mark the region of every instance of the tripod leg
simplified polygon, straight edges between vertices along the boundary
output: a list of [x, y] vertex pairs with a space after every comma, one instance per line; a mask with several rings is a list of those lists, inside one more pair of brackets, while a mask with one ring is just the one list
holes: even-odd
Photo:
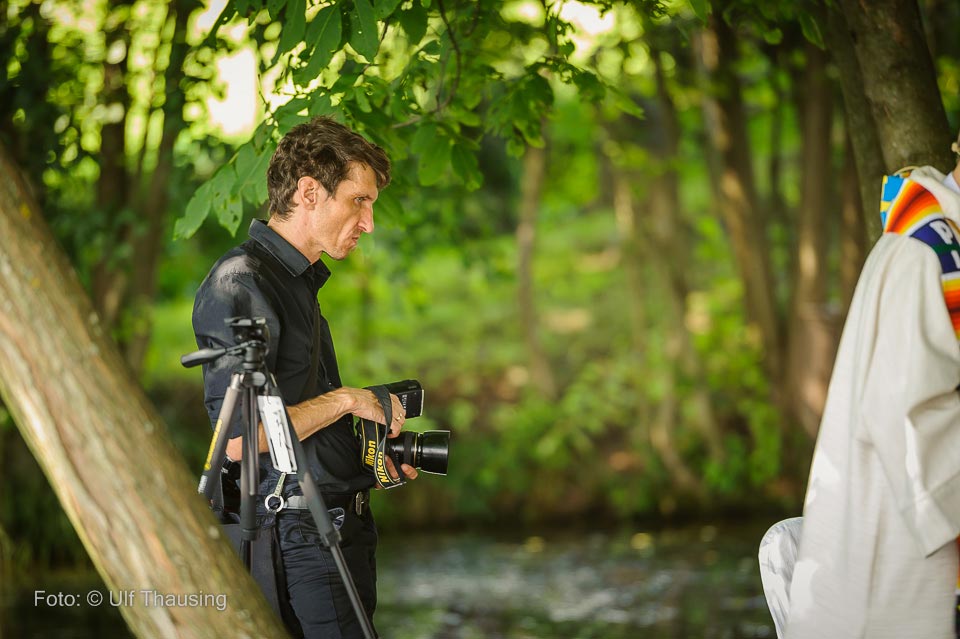
[[352, 577], [346, 564], [340, 546], [340, 534], [332, 524], [330, 517], [322, 498], [310, 473], [305, 464], [301, 463], [305, 456], [300, 442], [296, 441], [294, 447], [298, 460], [298, 478], [305, 497], [318, 529], [319, 535], [333, 556], [336, 565], [351, 603], [366, 639], [375, 639], [372, 625], [366, 613]]
[[256, 516], [256, 501], [259, 485], [258, 411], [256, 397], [256, 389], [248, 386], [244, 398], [245, 431], [243, 435], [243, 455], [241, 467], [241, 539], [251, 541], [256, 540], [258, 531]]
[[231, 378], [231, 382], [226, 391], [201, 476], [198, 488], [198, 492], [204, 495], [207, 500], [212, 499], [220, 476], [225, 456], [229, 429], [241, 390], [241, 374], [235, 372]]

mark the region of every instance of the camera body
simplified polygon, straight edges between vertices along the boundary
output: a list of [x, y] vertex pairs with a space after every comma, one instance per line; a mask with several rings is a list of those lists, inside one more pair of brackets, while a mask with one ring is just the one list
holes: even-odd
[[422, 387], [418, 381], [409, 379], [383, 385], [387, 390], [398, 397], [405, 411], [406, 418], [411, 418], [420, 416], [422, 412], [424, 400], [424, 393]]
[[[380, 455], [377, 451], [390, 458], [398, 472], [402, 464], [407, 464], [429, 473], [446, 475], [448, 466], [450, 431], [427, 431], [422, 433], [411, 431], [404, 431], [392, 439], [386, 436], [389, 430], [382, 426], [378, 427], [376, 436], [372, 429], [365, 429], [363, 425], [368, 422], [361, 421], [360, 433], [362, 454], [366, 466], [377, 474], [381, 469], [378, 460]], [[386, 390], [399, 398], [408, 419], [422, 415], [424, 400], [423, 388], [418, 381], [409, 379], [382, 385]], [[386, 477], [380, 482], [390, 483]]]

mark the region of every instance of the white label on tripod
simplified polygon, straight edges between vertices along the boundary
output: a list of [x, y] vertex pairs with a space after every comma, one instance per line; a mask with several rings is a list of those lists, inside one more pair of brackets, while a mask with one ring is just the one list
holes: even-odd
[[282, 472], [289, 473], [296, 473], [295, 457], [289, 435], [290, 431], [286, 416], [282, 399], [277, 396], [266, 396], [257, 396], [261, 420], [265, 429], [270, 452], [274, 467]]

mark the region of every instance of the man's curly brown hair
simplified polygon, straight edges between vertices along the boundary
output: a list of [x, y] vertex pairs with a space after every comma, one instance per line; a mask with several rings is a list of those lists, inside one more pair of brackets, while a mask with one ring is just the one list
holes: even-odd
[[292, 209], [292, 198], [297, 189], [297, 183], [301, 177], [310, 176], [317, 180], [331, 196], [335, 195], [338, 186], [348, 175], [351, 162], [368, 165], [375, 172], [378, 189], [382, 189], [390, 183], [390, 162], [382, 148], [370, 142], [347, 127], [326, 116], [320, 116], [292, 128], [280, 141], [267, 169], [267, 180], [270, 214], [282, 220], [288, 218]]

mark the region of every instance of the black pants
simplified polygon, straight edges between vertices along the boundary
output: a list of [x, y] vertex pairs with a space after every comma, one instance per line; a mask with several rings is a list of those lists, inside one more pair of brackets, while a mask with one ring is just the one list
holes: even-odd
[[[278, 518], [280, 547], [290, 601], [299, 620], [306, 639], [363, 639], [363, 633], [331, 553], [324, 545], [309, 510], [282, 511]], [[360, 517], [348, 506], [341, 529], [341, 549], [367, 615], [371, 620], [376, 607], [376, 571], [375, 552], [378, 538], [376, 526], [368, 506]]]

